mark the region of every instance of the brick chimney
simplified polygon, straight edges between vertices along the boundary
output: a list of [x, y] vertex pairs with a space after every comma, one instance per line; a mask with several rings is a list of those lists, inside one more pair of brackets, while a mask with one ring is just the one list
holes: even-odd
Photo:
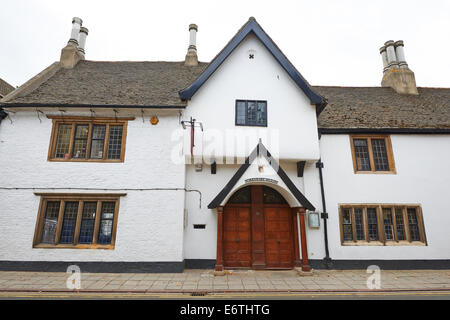
[[404, 44], [402, 40], [396, 41], [390, 40], [385, 42], [384, 46], [380, 48], [380, 52], [383, 64], [383, 77], [381, 83], [382, 87], [390, 87], [400, 94], [409, 94], [418, 95], [415, 79], [414, 72], [409, 69], [404, 57]]
[[198, 30], [198, 28], [196, 24], [190, 24], [189, 26], [190, 38], [188, 50], [187, 54], [185, 58], [185, 65], [188, 66], [196, 66], [198, 65], [198, 61], [196, 43], [196, 34]]
[[75, 17], [72, 20], [72, 26], [71, 35], [69, 40], [67, 44], [61, 51], [60, 62], [64, 68], [72, 68], [81, 60], [85, 59], [84, 55], [85, 53], [84, 49], [87, 35], [88, 35], [88, 29], [83, 27], [82, 26], [82, 19]]

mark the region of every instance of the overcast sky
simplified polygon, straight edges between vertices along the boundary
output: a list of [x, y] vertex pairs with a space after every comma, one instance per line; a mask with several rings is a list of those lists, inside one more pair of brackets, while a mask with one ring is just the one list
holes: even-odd
[[379, 86], [382, 78], [382, 65], [379, 49], [387, 40], [404, 40], [406, 61], [415, 73], [417, 85], [427, 87], [450, 87], [450, 0], [406, 1], [399, 0], [381, 1], [322, 0], [292, 1], [246, 1], [242, 0], [210, 1], [185, 0], [181, 1], [93, 0], [1, 0], [0, 23], [0, 77], [14, 86], [19, 86], [59, 58], [61, 49], [66, 45], [70, 35], [72, 17], [77, 16], [83, 19], [83, 25], [89, 29], [86, 47], [86, 59], [108, 61], [183, 61], [187, 50], [189, 37], [188, 25], [195, 22], [198, 26], [197, 43], [199, 60], [208, 62], [222, 49], [249, 17], [253, 16], [308, 81], [314, 85], [363, 86]]

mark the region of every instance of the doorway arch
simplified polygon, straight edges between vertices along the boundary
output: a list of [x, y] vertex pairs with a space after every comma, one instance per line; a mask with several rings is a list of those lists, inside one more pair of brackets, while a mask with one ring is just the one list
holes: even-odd
[[296, 216], [286, 200], [277, 190], [265, 185], [249, 185], [237, 190], [229, 199], [223, 208], [223, 237], [222, 244], [224, 268], [265, 269], [291, 269], [299, 263], [298, 234]]

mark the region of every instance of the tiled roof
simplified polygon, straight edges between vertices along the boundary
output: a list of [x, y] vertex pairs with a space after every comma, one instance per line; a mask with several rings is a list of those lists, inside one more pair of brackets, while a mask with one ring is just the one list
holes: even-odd
[[0, 96], [5, 96], [10, 92], [14, 90], [14, 87], [9, 84], [5, 81], [0, 78]]
[[82, 60], [72, 69], [59, 68], [55, 74], [31, 91], [7, 101], [8, 104], [88, 105], [143, 106], [185, 106], [186, 102], [182, 101], [177, 93], [193, 82], [206, 68], [207, 63], [199, 63], [198, 67], [185, 66], [183, 62], [110, 62], [90, 61]]
[[[48, 68], [49, 72], [38, 77], [42, 83], [30, 80], [35, 83], [22, 90], [16, 89], [10, 98], [2, 101], [2, 105], [48, 105], [135, 106], [186, 107], [186, 101], [182, 101], [179, 96], [179, 91], [187, 87], [198, 78], [209, 64], [201, 63], [195, 67], [184, 66], [184, 62], [103, 62], [82, 60], [72, 69], [61, 68], [57, 63]], [[325, 129], [354, 129], [363, 128], [374, 129], [379, 128], [450, 129], [450, 88], [418, 88], [419, 95], [399, 95], [392, 88], [382, 87], [351, 87], [311, 86], [314, 90], [328, 100], [328, 104], [318, 117], [318, 127]]]
[[419, 95], [405, 95], [397, 94], [393, 89], [386, 87], [340, 87], [312, 86], [316, 91], [328, 100], [328, 104], [318, 118], [318, 128], [372, 128], [410, 128], [421, 129], [425, 128], [438, 129], [450, 129], [450, 88], [418, 88]]

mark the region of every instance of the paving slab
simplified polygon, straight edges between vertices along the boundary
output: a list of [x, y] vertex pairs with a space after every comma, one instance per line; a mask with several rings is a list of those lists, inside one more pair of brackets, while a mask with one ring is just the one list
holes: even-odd
[[[120, 273], [81, 273], [81, 290], [114, 291], [171, 291], [169, 292], [202, 290], [209, 291], [269, 291], [336, 290], [368, 290], [367, 280], [371, 273], [366, 273], [366, 270], [314, 270], [312, 275], [306, 277], [298, 274], [295, 270], [281, 271], [226, 270], [225, 276], [215, 276], [213, 270], [198, 270], [187, 270], [182, 273]], [[450, 290], [450, 270], [380, 270], [380, 289], [389, 290], [409, 289], [414, 290]], [[0, 291], [15, 290], [27, 290], [31, 291], [50, 290], [69, 290], [66, 283], [70, 274], [63, 272], [26, 272], [0, 271]]]

